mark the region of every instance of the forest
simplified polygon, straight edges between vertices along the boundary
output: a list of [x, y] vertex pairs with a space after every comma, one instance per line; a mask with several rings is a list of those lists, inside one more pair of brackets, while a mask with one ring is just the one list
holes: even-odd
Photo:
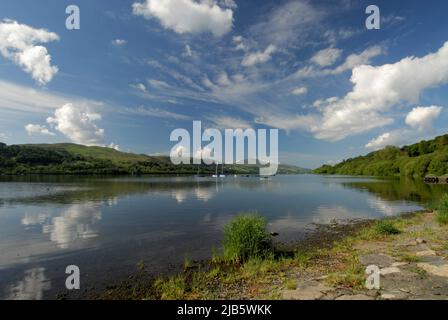
[[400, 148], [392, 146], [388, 146], [383, 149], [369, 153], [369, 154], [345, 160], [333, 166], [329, 165], [324, 165], [314, 170], [315, 173], [324, 174], [358, 175], [379, 176], [392, 176], [423, 177], [429, 175], [439, 176], [448, 174], [448, 135], [443, 135], [427, 141], [424, 140], [408, 146], [404, 146]]

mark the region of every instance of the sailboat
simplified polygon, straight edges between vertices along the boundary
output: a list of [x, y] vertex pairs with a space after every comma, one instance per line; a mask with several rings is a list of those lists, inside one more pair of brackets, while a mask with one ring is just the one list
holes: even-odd
[[218, 165], [216, 162], [216, 166], [215, 171], [216, 173], [212, 175], [213, 178], [217, 178], [218, 176]]
[[197, 168], [197, 172], [196, 177], [200, 177], [200, 165], [198, 164]]
[[220, 175], [218, 176], [221, 178], [225, 178], [226, 176], [224, 173], [224, 169], [223, 171], [224, 167], [224, 162], [222, 165], [222, 170]]

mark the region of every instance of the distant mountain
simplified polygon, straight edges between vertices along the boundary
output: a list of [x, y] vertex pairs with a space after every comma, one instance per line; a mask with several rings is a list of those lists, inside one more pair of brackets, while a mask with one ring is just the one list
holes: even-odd
[[[198, 165], [173, 165], [168, 156], [151, 156], [143, 154], [125, 153], [110, 148], [94, 146], [87, 146], [69, 143], [55, 144], [40, 144], [8, 145], [0, 142], [0, 174], [114, 174], [118, 175], [135, 174], [196, 174], [198, 170]], [[255, 165], [224, 165], [224, 172], [228, 174], [258, 174], [259, 167]], [[288, 165], [279, 165], [278, 174], [293, 174], [310, 172], [310, 170]], [[210, 174], [215, 172], [215, 166], [202, 164], [199, 168], [199, 174]]]
[[315, 173], [322, 174], [362, 175], [379, 176], [398, 176], [421, 177], [428, 175], [435, 175], [440, 176], [448, 173], [448, 135], [444, 135], [428, 141], [422, 141], [418, 143], [400, 148], [389, 146], [378, 151], [372, 152], [367, 155], [345, 160], [340, 163], [333, 166], [328, 165], [324, 165], [314, 171]]

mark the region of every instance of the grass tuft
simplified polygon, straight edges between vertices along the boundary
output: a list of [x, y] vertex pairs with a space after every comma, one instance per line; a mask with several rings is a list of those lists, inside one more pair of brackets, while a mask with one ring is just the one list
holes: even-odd
[[448, 194], [445, 194], [440, 200], [437, 206], [437, 211], [436, 215], [437, 221], [441, 224], [448, 224]]
[[263, 258], [271, 254], [271, 239], [266, 229], [267, 223], [263, 217], [253, 214], [242, 214], [238, 215], [224, 227], [224, 239], [223, 241], [224, 257], [226, 261], [237, 262], [244, 262], [252, 258]]
[[401, 232], [394, 224], [394, 223], [388, 220], [380, 220], [376, 222], [375, 226], [375, 230], [378, 234], [383, 235], [393, 235], [400, 234]]
[[185, 280], [182, 276], [176, 276], [170, 278], [167, 280], [160, 279], [155, 282], [154, 286], [158, 293], [159, 293], [162, 300], [178, 300], [183, 298], [186, 289]]

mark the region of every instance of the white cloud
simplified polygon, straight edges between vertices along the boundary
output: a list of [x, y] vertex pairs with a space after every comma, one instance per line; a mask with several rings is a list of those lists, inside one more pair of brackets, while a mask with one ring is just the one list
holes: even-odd
[[182, 114], [172, 112], [158, 108], [145, 107], [141, 106], [135, 109], [128, 108], [127, 107], [126, 112], [130, 114], [134, 114], [144, 116], [160, 118], [168, 118], [178, 120], [187, 120], [191, 119], [190, 117]]
[[341, 29], [333, 30], [329, 30], [325, 31], [324, 36], [327, 41], [333, 44], [337, 43], [340, 40], [345, 40], [350, 38], [354, 36], [359, 33], [360, 33], [360, 30], [356, 30], [344, 28], [339, 28]]
[[43, 85], [51, 81], [54, 76], [58, 71], [57, 67], [51, 65], [51, 57], [46, 48], [38, 44], [59, 40], [59, 36], [55, 33], [42, 29], [36, 29], [27, 25], [10, 20], [3, 20], [0, 24], [0, 53], [6, 58], [14, 62], [22, 68], [25, 72], [29, 73], [38, 84]]
[[400, 135], [398, 135], [388, 132], [386, 132], [371, 140], [364, 146], [369, 149], [376, 150], [383, 148], [389, 145], [396, 145], [396, 144], [401, 142], [400, 139]]
[[[238, 7], [235, 1], [233, 0], [219, 0], [218, 4], [222, 7], [227, 8], [236, 9]], [[213, 0], [206, 0], [208, 1], [212, 3], [213, 3]]]
[[315, 33], [325, 13], [312, 6], [311, 1], [295, 0], [297, 1], [287, 1], [280, 5], [276, 5], [274, 9], [269, 11], [269, 13], [260, 17], [259, 22], [250, 27], [249, 32], [257, 42], [268, 44], [271, 43], [282, 48], [288, 46], [304, 46]]
[[[312, 133], [315, 138], [331, 141], [341, 140], [349, 136], [366, 132], [370, 130], [388, 125], [394, 122], [394, 116], [392, 109], [404, 103], [416, 104], [424, 90], [448, 83], [448, 41], [437, 52], [428, 54], [420, 58], [412, 57], [407, 57], [395, 63], [380, 65], [382, 66], [360, 65], [353, 68], [351, 80], [354, 89], [341, 98], [320, 99], [314, 103], [317, 112], [303, 115], [295, 115], [287, 112], [259, 117], [259, 121], [268, 125], [286, 130], [300, 129]], [[373, 53], [381, 52], [373, 49], [369, 54], [363, 55], [364, 58], [371, 57]], [[345, 65], [352, 64], [360, 59], [347, 59], [351, 61]], [[429, 117], [433, 116], [434, 110]]]
[[[349, 55], [342, 64], [333, 69], [329, 68], [320, 69], [312, 65], [306, 66], [298, 70], [293, 76], [293, 78], [306, 78], [322, 76], [335, 75], [351, 70], [356, 67], [366, 64], [370, 63], [371, 59], [379, 55], [383, 54], [383, 49], [379, 46], [373, 46], [366, 49], [362, 52], [358, 54], [354, 53]], [[327, 52], [321, 54], [322, 51], [320, 51], [311, 58], [312, 62], [313, 62], [319, 66], [325, 66], [322, 64], [328, 63], [328, 66], [333, 64], [339, 57], [335, 58], [335, 61], [331, 63], [331, 55]], [[325, 49], [324, 51], [329, 49]]]
[[27, 130], [28, 135], [44, 135], [53, 136], [56, 135], [52, 132], [50, 132], [46, 126], [44, 126], [36, 124], [27, 124], [25, 127], [26, 132]]
[[115, 144], [112, 142], [106, 147], [117, 150], [118, 151], [120, 151], [120, 148], [118, 144]]
[[73, 96], [68, 96], [42, 89], [37, 89], [30, 87], [16, 84], [8, 81], [0, 80], [0, 118], [11, 118], [11, 113], [19, 113], [28, 114], [32, 113], [47, 114], [67, 103], [72, 102], [77, 105], [80, 104], [92, 106], [98, 106], [102, 104], [97, 101], [89, 100]]
[[214, 122], [219, 128], [224, 129], [243, 129], [252, 128], [252, 126], [246, 121], [242, 119], [226, 116], [217, 116], [219, 117], [214, 117], [209, 119]]
[[420, 131], [427, 131], [432, 129], [432, 123], [440, 114], [442, 110], [442, 107], [438, 106], [420, 107], [422, 106], [413, 108], [411, 112], [406, 116], [405, 122], [411, 127]]
[[234, 36], [232, 40], [235, 45], [235, 49], [237, 50], [246, 51], [248, 50], [248, 45], [246, 44], [245, 39], [241, 36]]
[[361, 65], [353, 69], [351, 80], [354, 86], [352, 91], [342, 98], [319, 107], [322, 113], [319, 123], [309, 129], [318, 139], [339, 140], [351, 135], [369, 131], [374, 128], [381, 127], [394, 122], [388, 113], [393, 107], [402, 102], [416, 103], [425, 89], [448, 83], [448, 42], [435, 53], [429, 54], [421, 58], [407, 57], [395, 63], [378, 66]]
[[386, 132], [371, 140], [365, 145], [365, 148], [373, 150], [378, 150], [383, 148], [387, 146], [395, 146], [400, 147], [409, 144], [415, 143], [415, 142], [429, 138], [429, 137], [425, 135], [418, 131], [406, 128], [401, 129], [393, 130], [389, 132]]
[[[209, 0], [200, 2], [191, 0], [146, 0], [142, 3], [137, 2], [132, 5], [134, 14], [143, 16], [148, 19], [153, 18], [157, 18], [165, 28], [170, 29], [180, 34], [187, 33], [194, 33], [210, 32], [217, 36], [222, 36], [231, 30], [233, 22], [233, 15], [232, 6], [226, 8], [220, 7], [216, 1]], [[224, 3], [232, 5], [233, 1], [225, 1]]]
[[347, 71], [351, 70], [356, 67], [362, 65], [370, 63], [371, 59], [383, 53], [382, 47], [378, 46], [372, 46], [363, 51], [361, 54], [352, 54], [348, 56], [343, 64], [338, 67], [329, 73], [334, 74], [338, 74]]
[[144, 93], [147, 93], [147, 89], [145, 85], [142, 83], [138, 83], [136, 84], [131, 84], [130, 87], [138, 90]]
[[312, 62], [322, 67], [326, 67], [334, 64], [340, 56], [342, 52], [342, 50], [335, 48], [328, 48], [320, 51], [315, 54], [311, 59]]
[[298, 96], [306, 94], [308, 91], [307, 87], [298, 87], [294, 89], [290, 92], [294, 95]]
[[101, 115], [90, 110], [90, 108], [82, 105], [76, 106], [70, 103], [67, 103], [55, 111], [54, 116], [47, 119], [47, 122], [55, 127], [55, 129], [59, 131], [72, 141], [76, 143], [87, 145], [103, 145], [104, 135], [104, 129], [97, 128], [96, 121], [101, 120]]
[[115, 46], [124, 46], [127, 42], [126, 40], [122, 39], [113, 39], [111, 43]]
[[241, 64], [242, 66], [249, 67], [257, 64], [264, 63], [270, 60], [272, 56], [277, 50], [276, 46], [271, 44], [263, 51], [259, 51], [254, 53], [249, 54], [245, 56]]

